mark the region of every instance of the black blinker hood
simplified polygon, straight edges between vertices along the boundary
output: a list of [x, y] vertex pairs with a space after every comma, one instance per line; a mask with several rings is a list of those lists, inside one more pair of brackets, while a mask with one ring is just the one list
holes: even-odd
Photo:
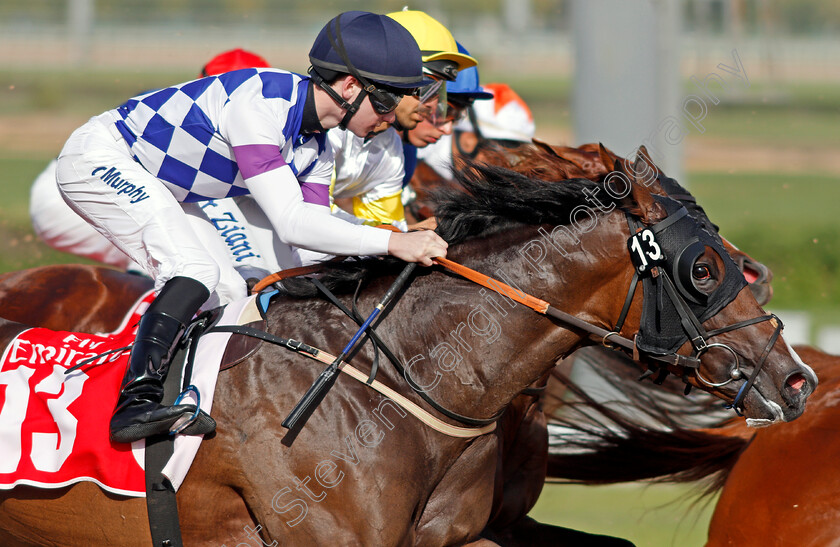
[[[684, 206], [669, 197], [654, 195], [655, 199], [667, 210], [669, 217], [651, 227], [657, 242], [665, 255], [664, 262], [659, 266], [661, 271], [671, 279], [688, 307], [701, 324], [719, 312], [736, 298], [738, 294], [747, 284], [743, 274], [723, 247], [719, 239], [700, 227], [697, 221], [687, 214], [677, 214]], [[643, 309], [637, 343], [639, 349], [649, 354], [673, 354], [689, 339], [681, 323], [679, 312], [666, 291], [662, 274], [656, 277], [648, 275], [643, 278], [643, 288], [644, 292]], [[720, 255], [724, 265], [723, 279], [717, 289], [707, 295], [695, 288], [690, 274], [694, 263], [707, 246]]]

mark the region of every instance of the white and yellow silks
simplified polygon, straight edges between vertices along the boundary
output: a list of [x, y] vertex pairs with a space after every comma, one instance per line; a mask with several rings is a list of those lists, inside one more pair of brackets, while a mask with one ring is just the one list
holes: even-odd
[[369, 139], [361, 138], [346, 130], [332, 129], [327, 133], [335, 153], [335, 168], [330, 194], [333, 211], [337, 209], [336, 203], [342, 203], [345, 209], [349, 209], [352, 202], [352, 215], [363, 220], [365, 224], [390, 224], [406, 231], [405, 215], [401, 199], [402, 181], [404, 174], [404, 158], [401, 139], [395, 130], [389, 129]]

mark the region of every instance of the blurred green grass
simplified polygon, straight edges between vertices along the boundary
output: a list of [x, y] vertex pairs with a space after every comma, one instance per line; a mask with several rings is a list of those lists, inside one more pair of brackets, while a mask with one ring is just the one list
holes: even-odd
[[29, 193], [31, 184], [35, 178], [44, 168], [50, 160], [50, 155], [39, 158], [16, 159], [0, 157], [0, 172], [3, 176], [2, 191], [0, 198], [0, 273], [24, 269], [49, 264], [56, 264], [73, 262], [80, 263], [95, 263], [69, 254], [56, 251], [38, 240], [34, 235], [29, 218]]
[[[840, 145], [840, 90], [835, 83], [809, 82], [765, 83], [757, 82], [734, 93], [720, 92], [722, 103], [710, 107], [707, 117], [702, 122], [705, 129], [701, 136], [711, 138], [743, 138], [755, 143], [771, 143], [791, 145]], [[87, 117], [113, 107], [142, 91], [188, 80], [196, 76], [193, 71], [124, 71], [68, 71], [51, 72], [18, 70], [14, 72], [0, 70], [0, 116], [30, 112], [77, 114]], [[573, 82], [567, 77], [540, 75], [527, 77], [493, 73], [481, 74], [484, 81], [504, 81], [520, 94], [530, 106], [539, 126], [567, 128], [571, 126], [570, 102]], [[684, 85], [685, 95], [698, 92], [690, 83]]]
[[[840, 120], [840, 90], [836, 83], [811, 82], [755, 82], [748, 88], [731, 86], [727, 91], [714, 90], [721, 100], [720, 104], [707, 103], [708, 113], [700, 123], [704, 129], [701, 136], [717, 139], [739, 139], [753, 145], [772, 144], [790, 147], [833, 146], [840, 145], [840, 133], [837, 129], [837, 124]], [[689, 84], [684, 87], [684, 97], [699, 92], [695, 85]], [[700, 129], [691, 127], [692, 135]]]
[[196, 74], [177, 71], [147, 73], [149, 72], [75, 71], [69, 69], [65, 71], [49, 71], [32, 70], [0, 71], [0, 116], [13, 114], [18, 115], [31, 112], [58, 114], [78, 114], [86, 118], [114, 107], [142, 91], [162, 87], [194, 78]]
[[840, 286], [837, 281], [840, 270], [840, 243], [837, 238], [838, 229], [837, 204], [840, 199], [840, 175], [755, 173], [704, 173], [690, 174], [690, 188], [713, 221], [719, 224], [721, 233], [750, 255], [766, 264], [774, 273], [772, 306], [778, 308], [819, 310], [836, 309], [840, 298]]
[[[792, 147], [813, 146], [840, 146], [840, 86], [834, 82], [755, 82], [749, 87], [719, 92], [721, 103], [715, 106], [709, 102], [707, 116], [702, 120], [703, 132], [690, 125], [686, 129], [692, 137], [716, 139], [742, 139], [753, 144], [773, 144]], [[572, 82], [569, 78], [548, 76], [530, 77], [512, 77], [502, 74], [482, 74], [482, 81], [504, 81], [523, 97], [531, 109], [537, 122], [537, 135], [541, 127], [555, 127], [568, 129], [572, 126], [571, 111]], [[686, 81], [682, 98], [697, 92], [696, 87]], [[679, 116], [680, 112], [678, 108], [673, 114]]]
[[530, 516], [540, 522], [549, 523], [590, 533], [608, 535], [629, 540], [639, 547], [700, 547], [706, 543], [708, 526], [715, 499], [704, 499], [692, 505], [695, 500], [690, 487], [679, 485], [655, 485], [636, 483], [610, 486], [591, 486], [547, 484]]

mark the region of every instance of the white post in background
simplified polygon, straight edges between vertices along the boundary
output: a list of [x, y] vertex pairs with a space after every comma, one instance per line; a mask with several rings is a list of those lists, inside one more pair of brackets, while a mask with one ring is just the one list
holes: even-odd
[[91, 43], [91, 35], [93, 27], [94, 11], [94, 5], [93, 0], [68, 0], [68, 12], [69, 58], [71, 63], [78, 66], [88, 63], [90, 59]]
[[505, 24], [510, 31], [515, 34], [529, 32], [531, 25], [531, 0], [504, 0], [503, 15]]
[[656, 163], [670, 176], [684, 183], [682, 137], [669, 130], [668, 120], [679, 114], [681, 76], [679, 70], [680, 0], [572, 0], [572, 10], [575, 56], [572, 108], [576, 143], [600, 142], [621, 156], [632, 155], [641, 144], [646, 145]]

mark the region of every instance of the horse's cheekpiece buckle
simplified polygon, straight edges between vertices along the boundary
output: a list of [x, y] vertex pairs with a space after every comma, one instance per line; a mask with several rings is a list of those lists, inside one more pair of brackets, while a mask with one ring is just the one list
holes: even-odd
[[190, 425], [195, 422], [201, 412], [200, 407], [200, 393], [198, 389], [195, 385], [189, 384], [179, 395], [173, 404], [173, 406], [178, 406], [189, 393], [194, 393], [196, 401], [195, 402], [195, 411], [191, 416], [183, 415], [170, 427], [169, 435], [174, 436], [181, 432]]

